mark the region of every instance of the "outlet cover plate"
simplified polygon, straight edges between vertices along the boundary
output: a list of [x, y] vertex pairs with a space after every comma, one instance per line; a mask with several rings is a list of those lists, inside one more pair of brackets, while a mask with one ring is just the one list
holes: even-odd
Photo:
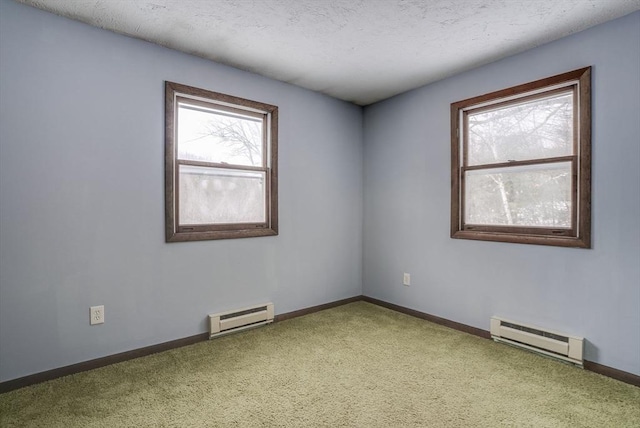
[[104, 319], [104, 305], [99, 305], [101, 306], [94, 306], [90, 307], [90, 323], [91, 325], [102, 324], [105, 322]]

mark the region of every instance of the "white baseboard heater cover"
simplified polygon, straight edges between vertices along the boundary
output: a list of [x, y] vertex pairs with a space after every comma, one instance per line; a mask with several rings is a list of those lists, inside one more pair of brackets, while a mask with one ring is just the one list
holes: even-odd
[[496, 317], [492, 317], [490, 330], [492, 338], [496, 341], [505, 343], [575, 364], [580, 367], [583, 367], [583, 345], [584, 339], [580, 337], [570, 336], [562, 333], [503, 319]]
[[274, 307], [273, 303], [268, 303], [230, 311], [228, 311], [209, 315], [210, 329], [210, 338], [212, 338], [226, 334], [260, 326], [273, 322], [274, 316]]

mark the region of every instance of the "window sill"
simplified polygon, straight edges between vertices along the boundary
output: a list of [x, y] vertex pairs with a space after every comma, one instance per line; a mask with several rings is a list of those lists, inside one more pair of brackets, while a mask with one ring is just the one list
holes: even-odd
[[251, 229], [229, 230], [212, 231], [204, 232], [200, 231], [196, 232], [181, 232], [167, 231], [166, 242], [182, 242], [206, 240], [231, 239], [240, 238], [260, 237], [265, 236], [274, 236], [278, 235], [277, 229], [269, 228], [262, 228], [258, 229]]
[[586, 249], [591, 248], [590, 240], [586, 237], [549, 236], [522, 234], [517, 234], [494, 232], [473, 231], [463, 230], [460, 230], [451, 232], [451, 238], [489, 241], [528, 244], [567, 247], [584, 248]]

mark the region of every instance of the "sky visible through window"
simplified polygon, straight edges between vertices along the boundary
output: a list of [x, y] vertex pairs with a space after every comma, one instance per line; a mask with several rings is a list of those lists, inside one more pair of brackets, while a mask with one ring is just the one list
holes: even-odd
[[188, 107], [180, 103], [178, 122], [178, 158], [182, 159], [215, 163], [249, 166], [262, 166], [262, 130], [261, 121], [251, 118], [240, 118]]

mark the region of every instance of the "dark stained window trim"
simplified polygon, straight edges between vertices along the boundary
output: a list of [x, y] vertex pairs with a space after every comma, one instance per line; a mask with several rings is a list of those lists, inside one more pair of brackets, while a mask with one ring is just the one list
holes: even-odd
[[[165, 86], [165, 242], [195, 241], [270, 236], [278, 235], [278, 106], [267, 104], [167, 81]], [[231, 168], [236, 170], [259, 171], [266, 172], [267, 185], [266, 208], [266, 223], [242, 223], [207, 225], [178, 225], [178, 189], [176, 185], [176, 176], [179, 163], [206, 166]], [[176, 125], [177, 99], [195, 99], [194, 104], [206, 107], [214, 106], [222, 111], [253, 117], [264, 117], [265, 134], [264, 149], [266, 166], [256, 167], [216, 164], [211, 164], [204, 162], [178, 160], [175, 137]]]
[[[457, 102], [451, 103], [451, 238], [466, 239], [583, 248], [591, 248], [591, 66], [569, 72]], [[577, 92], [574, 96], [574, 126], [577, 132], [577, 153], [574, 153], [572, 161], [573, 198], [572, 229], [554, 228], [538, 228], [510, 226], [465, 225], [463, 221], [464, 203], [463, 204], [464, 191], [461, 176], [464, 167], [461, 163], [461, 145], [467, 142], [460, 142], [463, 112], [474, 106], [484, 109], [488, 103], [495, 104], [509, 102], [514, 99], [536, 96], [548, 87], [550, 91], [556, 91], [555, 87], [573, 81], [577, 82]], [[530, 163], [547, 162], [551, 161], [542, 159]], [[473, 165], [466, 170], [477, 168]]]

